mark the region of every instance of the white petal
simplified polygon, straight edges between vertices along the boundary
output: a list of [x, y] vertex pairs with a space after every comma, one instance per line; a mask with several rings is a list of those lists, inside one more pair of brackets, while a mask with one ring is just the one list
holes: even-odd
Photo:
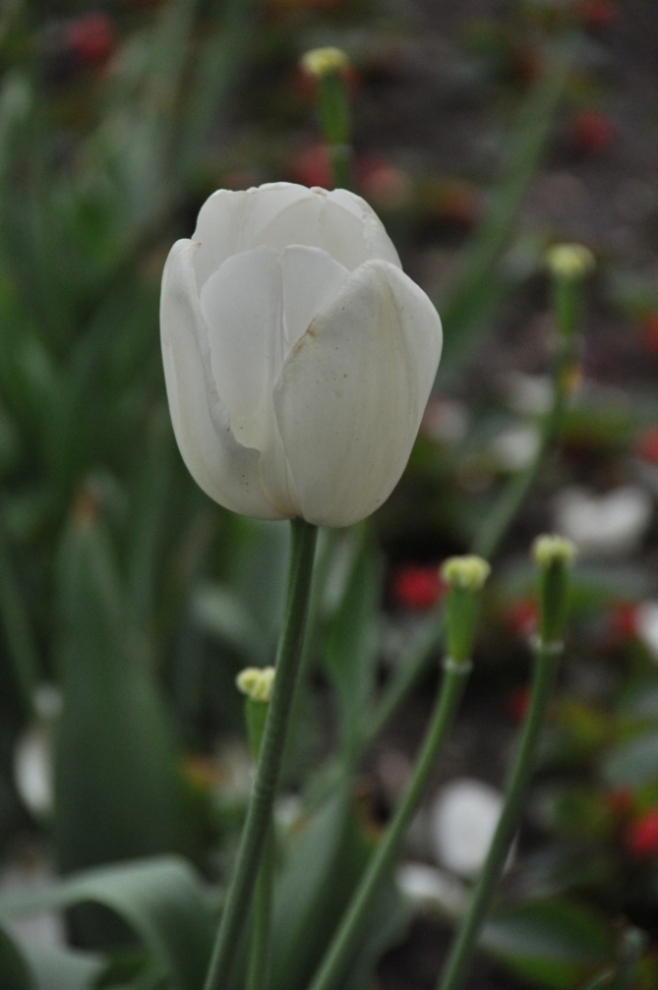
[[378, 259], [388, 261], [400, 268], [402, 267], [396, 248], [387, 233], [383, 224], [373, 209], [364, 199], [345, 189], [335, 189], [328, 194], [328, 198], [354, 215], [363, 225], [363, 233], [366, 249], [365, 261]]
[[192, 260], [196, 247], [190, 240], [179, 240], [171, 249], [163, 275], [160, 316], [163, 357], [170, 412], [178, 446], [188, 469], [199, 485], [211, 498], [230, 510], [261, 518], [273, 519], [282, 517], [267, 499], [260, 484], [258, 468], [259, 453], [239, 445], [230, 431], [227, 412], [220, 401], [211, 378], [206, 326], [199, 306]]
[[231, 430], [240, 444], [260, 450], [264, 447], [273, 413], [271, 395], [284, 358], [282, 275], [279, 255], [273, 248], [262, 246], [230, 257], [209, 278], [201, 290], [200, 305], [208, 327], [212, 374], [218, 393], [229, 412]]
[[297, 246], [285, 248], [282, 257], [284, 315], [285, 337], [288, 351], [306, 331], [312, 320], [321, 308], [329, 304], [338, 294], [350, 274], [348, 270], [330, 257], [327, 253], [319, 249]]
[[247, 190], [234, 191], [223, 189], [217, 191], [206, 200], [199, 214], [193, 238], [200, 246], [194, 258], [194, 264], [199, 290], [210, 276], [229, 257], [266, 242], [259, 239], [259, 232], [288, 207], [309, 197], [310, 191], [305, 187], [289, 183], [274, 183]]
[[274, 393], [274, 405], [279, 429], [303, 517], [310, 522], [332, 526], [347, 526], [372, 513], [388, 496], [404, 471], [436, 373], [442, 344], [441, 323], [433, 305], [424, 292], [395, 266], [383, 261], [369, 261], [352, 274], [335, 300], [318, 314], [286, 360]]
[[200, 211], [193, 240], [201, 246], [194, 259], [198, 289], [202, 287], [213, 272], [230, 256], [260, 245], [269, 245], [280, 251], [291, 245], [302, 245], [322, 249], [351, 271], [367, 260], [378, 258], [400, 266], [398, 255], [380, 220], [364, 200], [345, 190], [326, 191], [288, 183], [274, 183], [243, 191], [218, 190], [208, 199]]

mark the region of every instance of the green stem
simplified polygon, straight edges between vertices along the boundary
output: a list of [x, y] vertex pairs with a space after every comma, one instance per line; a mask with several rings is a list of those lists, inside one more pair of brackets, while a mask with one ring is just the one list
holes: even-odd
[[449, 660], [444, 663], [444, 672], [433, 715], [411, 781], [403, 799], [371, 858], [339, 927], [309, 990], [326, 990], [338, 986], [347, 966], [360, 930], [360, 923], [383, 879], [389, 872], [403, 834], [417, 810], [425, 788], [436, 762], [437, 757], [455, 716], [471, 666], [470, 662], [458, 663]]
[[254, 897], [252, 912], [251, 942], [246, 990], [266, 990], [269, 983], [270, 961], [270, 931], [273, 876], [274, 840], [272, 824], [270, 824], [265, 841]]
[[528, 787], [535, 763], [537, 751], [551, 696], [563, 647], [561, 642], [547, 644], [539, 643], [535, 646], [535, 662], [530, 707], [506, 791], [502, 812], [483, 868], [476, 883], [467, 912], [457, 937], [454, 942], [441, 979], [438, 985], [439, 990], [458, 990], [462, 985], [496, 885], [508, 855], [518, 821], [520, 809]]
[[223, 990], [227, 987], [252, 897], [272, 810], [286, 737], [290, 711], [294, 696], [308, 610], [317, 528], [301, 520], [291, 520], [292, 542], [284, 623], [276, 660], [276, 673], [254, 785], [235, 865], [203, 990]]

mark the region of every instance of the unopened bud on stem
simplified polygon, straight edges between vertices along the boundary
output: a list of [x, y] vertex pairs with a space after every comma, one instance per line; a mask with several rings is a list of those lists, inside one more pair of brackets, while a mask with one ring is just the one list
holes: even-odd
[[557, 244], [547, 250], [545, 258], [547, 267], [554, 276], [571, 280], [581, 280], [594, 271], [596, 266], [595, 256], [586, 246], [579, 244]]
[[346, 53], [337, 47], [329, 46], [310, 50], [303, 55], [300, 61], [302, 68], [310, 75], [320, 79], [327, 74], [340, 72], [348, 67], [349, 61]]
[[236, 679], [236, 685], [241, 692], [246, 695], [245, 702], [245, 718], [249, 742], [253, 757], [257, 761], [264, 731], [269, 702], [272, 694], [275, 672], [273, 667], [260, 668], [250, 667], [242, 670]]
[[446, 644], [448, 656], [457, 663], [466, 663], [471, 657], [479, 612], [481, 591], [490, 573], [490, 565], [480, 557], [470, 555], [450, 558], [444, 563], [441, 569], [442, 576], [449, 588], [446, 606]]
[[532, 548], [532, 555], [539, 569], [539, 602], [540, 606], [539, 629], [539, 637], [541, 644], [546, 645], [560, 641], [565, 629], [568, 611], [569, 585], [569, 571], [576, 554], [576, 548], [571, 541], [556, 535], [543, 535], [536, 539]]

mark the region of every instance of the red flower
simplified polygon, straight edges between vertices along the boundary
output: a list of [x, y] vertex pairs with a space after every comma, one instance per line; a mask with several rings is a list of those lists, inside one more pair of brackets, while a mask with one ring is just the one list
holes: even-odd
[[533, 634], [536, 628], [538, 616], [538, 608], [536, 603], [533, 599], [527, 598], [518, 600], [509, 606], [506, 617], [509, 628], [513, 635], [519, 637], [526, 639]]
[[639, 456], [644, 460], [652, 464], [658, 465], [658, 427], [649, 427], [639, 437], [636, 444], [636, 450]]
[[333, 176], [329, 154], [327, 147], [322, 144], [316, 144], [300, 150], [291, 163], [290, 172], [293, 180], [303, 185], [310, 187], [318, 186], [327, 189], [334, 189]]
[[433, 607], [445, 593], [446, 587], [437, 565], [403, 565], [396, 569], [392, 577], [391, 590], [394, 601], [397, 606], [415, 611], [427, 611]]
[[66, 35], [66, 41], [71, 52], [85, 65], [99, 65], [104, 63], [112, 53], [116, 43], [116, 35], [113, 23], [105, 13], [97, 12], [77, 18], [69, 24]]
[[605, 797], [606, 802], [612, 814], [616, 817], [623, 817], [630, 811], [633, 801], [633, 795], [632, 790], [628, 787], [614, 788], [606, 792]]
[[617, 6], [609, 0], [581, 0], [579, 7], [579, 13], [582, 20], [586, 27], [593, 31], [601, 30], [607, 27], [617, 14]]
[[525, 719], [529, 709], [531, 692], [529, 686], [519, 686], [511, 691], [507, 697], [506, 706], [509, 713], [515, 722], [520, 723]]
[[658, 806], [647, 811], [630, 824], [624, 836], [624, 843], [628, 852], [636, 858], [644, 860], [652, 858], [658, 855]]
[[625, 641], [632, 638], [637, 635], [637, 610], [635, 604], [627, 602], [620, 602], [611, 610], [609, 631], [613, 639], [619, 641]]
[[401, 208], [408, 205], [413, 195], [413, 186], [408, 173], [392, 165], [384, 159], [374, 156], [363, 159], [357, 163], [356, 171], [359, 190], [366, 198], [380, 207], [392, 209]]
[[578, 150], [593, 153], [599, 153], [605, 150], [611, 143], [615, 135], [615, 127], [607, 117], [598, 111], [588, 109], [575, 114], [571, 120], [570, 129], [573, 142]]
[[641, 326], [643, 337], [644, 345], [647, 350], [653, 353], [658, 353], [658, 313], [653, 313], [644, 319]]

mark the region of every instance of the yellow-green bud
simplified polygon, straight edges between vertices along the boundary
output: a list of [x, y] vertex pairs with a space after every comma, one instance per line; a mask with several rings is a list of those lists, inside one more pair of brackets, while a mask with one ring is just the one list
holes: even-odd
[[558, 535], [541, 535], [535, 539], [532, 548], [532, 556], [538, 567], [547, 568], [557, 563], [568, 565], [574, 561], [577, 551], [572, 541]]
[[593, 253], [586, 246], [579, 244], [557, 244], [547, 250], [545, 257], [546, 265], [553, 275], [571, 280], [581, 280], [594, 271], [596, 263]]
[[567, 620], [569, 601], [569, 571], [576, 554], [576, 549], [571, 541], [556, 535], [542, 535], [535, 540], [532, 547], [532, 555], [539, 569], [539, 641], [545, 645], [560, 641], [563, 635]]
[[310, 50], [303, 55], [300, 61], [302, 68], [310, 75], [321, 78], [331, 73], [337, 73], [348, 67], [349, 61], [345, 52], [336, 47], [329, 46]]
[[247, 696], [250, 700], [267, 704], [271, 698], [275, 673], [274, 667], [259, 668], [255, 667], [249, 667], [242, 670], [236, 678], [236, 684], [239, 690]]
[[490, 565], [483, 558], [473, 555], [454, 556], [446, 560], [441, 567], [441, 574], [445, 581], [450, 587], [473, 591], [481, 590], [491, 571]]

